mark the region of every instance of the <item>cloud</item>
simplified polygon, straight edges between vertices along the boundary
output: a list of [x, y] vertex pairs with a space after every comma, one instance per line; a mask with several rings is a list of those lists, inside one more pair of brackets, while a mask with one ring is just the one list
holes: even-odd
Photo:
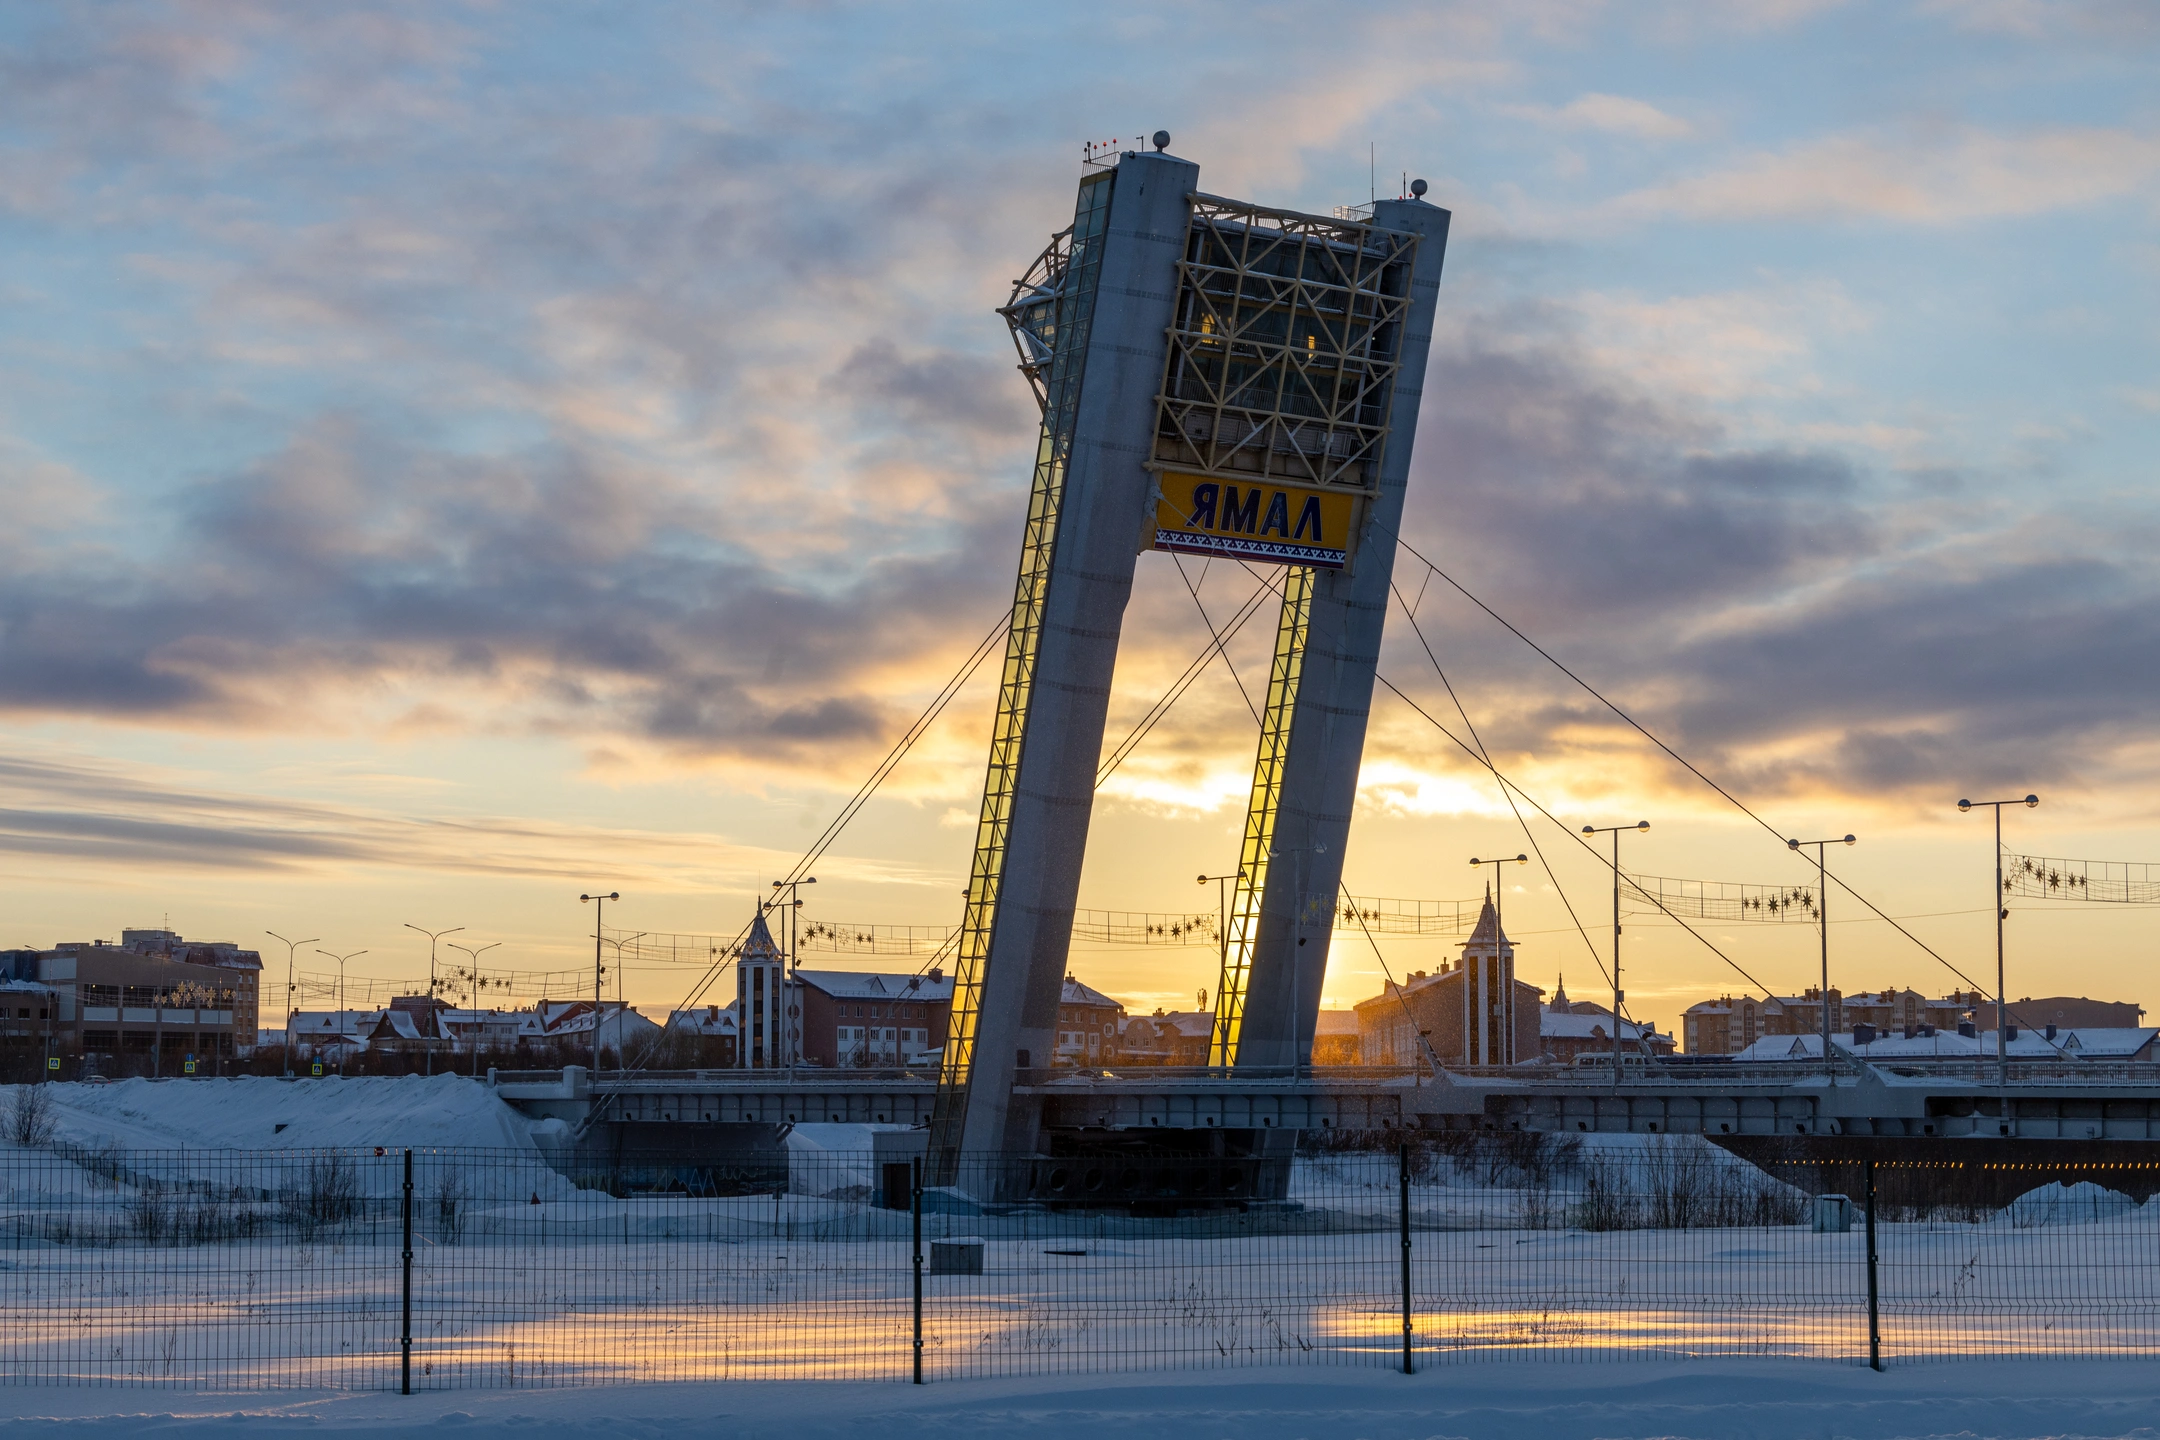
[[1695, 133], [1692, 124], [1636, 98], [1589, 92], [1561, 107], [1527, 106], [1503, 107], [1504, 113], [1517, 114], [1558, 128], [1590, 130], [1654, 140], [1681, 139]]
[[[1885, 478], [1836, 449], [1737, 444], [1702, 403], [1599, 364], [1557, 330], [1540, 342], [1524, 329], [1503, 353], [1480, 341], [1491, 317], [1475, 317], [1437, 343], [1422, 412], [1406, 539], [1712, 773], [1754, 797], [1839, 793], [1865, 805], [1905, 806], [1991, 773], [2085, 791], [2148, 768], [2139, 718], [2160, 701], [2160, 587], [2140, 558], [2160, 525], [2160, 510], [2131, 501], [2102, 516], [2044, 520], [2018, 509], [1961, 505], [1925, 488], [1901, 500]], [[1396, 577], [1484, 737], [1549, 802], [1603, 792], [1702, 796], [1698, 786], [1405, 554]], [[1371, 784], [1401, 789], [1403, 769], [1476, 777], [1451, 746], [1383, 694], [1365, 767]], [[1399, 613], [1392, 615], [1381, 669], [1461, 733], [1450, 700]]]
[[[144, 767], [51, 758], [0, 758], [0, 862], [16, 874], [78, 876], [91, 866], [123, 867], [133, 873], [238, 873], [351, 877], [359, 868], [579, 882], [601, 868], [646, 891], [692, 892], [745, 887], [794, 863], [794, 853], [739, 844], [714, 834], [584, 826], [523, 817], [433, 815], [238, 794]], [[828, 855], [820, 869], [828, 876], [911, 885], [947, 882], [908, 864]]]
[[75, 561], [70, 584], [28, 566], [0, 578], [0, 705], [19, 713], [93, 715], [161, 723], [283, 727], [356, 691], [474, 700], [497, 718], [535, 730], [622, 734], [689, 757], [727, 753], [784, 761], [882, 741], [894, 716], [877, 676], [943, 667], [973, 642], [1008, 579], [944, 565], [938, 557], [875, 556], [837, 576], [793, 578], [756, 552], [757, 524], [666, 479], [559, 445], [514, 458], [474, 460], [414, 449], [348, 418], [331, 418], [267, 461], [194, 493], [181, 514], [184, 562], [145, 566], [114, 556], [95, 570]]
[[2160, 20], [2151, 7], [2136, 0], [1924, 0], [1920, 12], [1948, 17], [1959, 30], [2014, 36], [2022, 40], [2041, 40], [2068, 37], [2109, 41], [2150, 40], [2160, 35]]
[[[54, 26], [0, 58], [0, 203], [38, 214], [70, 253], [126, 257], [41, 297], [84, 338], [80, 353], [0, 351], [11, 389], [83, 396], [133, 427], [101, 468], [7, 439], [0, 477], [36, 481], [44, 530], [0, 571], [0, 709], [27, 720], [117, 721], [163, 731], [560, 736], [613, 775], [716, 766], [742, 786], [856, 776], [1007, 603], [1035, 417], [990, 307], [1071, 206], [1070, 173], [1039, 164], [1088, 115], [1160, 104], [1144, 66], [1040, 67], [1066, 31], [951, 30], [962, 57], [923, 57], [867, 10], [824, 27], [813, 67], [796, 11], [685, 14], [621, 41], [666, 63], [583, 67], [574, 104], [497, 14], [354, 8], [318, 25], [266, 6], [206, 24], [195, 11], [146, 7], [109, 26]], [[1874, 323], [1840, 284], [1802, 279], [1681, 294], [1604, 290], [1486, 309], [1442, 327], [1427, 392], [1411, 538], [1702, 751], [1772, 785], [1829, 784], [1839, 763], [1888, 786], [1929, 783], [1957, 755], [2000, 744], [1987, 709], [2018, 673], [1983, 650], [1984, 633], [2030, 649], [2124, 620], [2146, 588], [2109, 539], [2058, 535], [2052, 552], [1954, 490], [1912, 496], [1872, 469], [1878, 442], [1927, 460], [1925, 438], [1871, 439], [1866, 416], [1742, 433], [1752, 408], [1821, 390], [1809, 338]], [[1070, 25], [1203, 62], [1180, 72], [1191, 122], [1161, 116], [1222, 191], [1277, 198], [1388, 115], [1432, 144], [1460, 120], [1440, 98], [1524, 75], [1515, 27], [1578, 40], [1589, 9], [1560, 3], [1504, 24], [1479, 7], [1365, 15], [1301, 40], [1297, 104], [1252, 84], [1272, 45], [1192, 50], [1216, 31], [1168, 12]], [[1622, 196], [1601, 217], [1706, 220], [1879, 217], [1930, 226], [2100, 202], [2148, 184], [2160, 157], [2135, 128], [1865, 130], [1778, 146]], [[1521, 669], [1514, 642], [1447, 619], [1443, 656], [1470, 676], [1495, 740], [1602, 779], [1615, 739], [1591, 711]], [[1117, 781], [1126, 802], [1175, 808], [1239, 803], [1250, 718], [1220, 675], [1186, 699]], [[1174, 677], [1203, 637], [1176, 573], [1149, 557], [1128, 620], [1112, 736]], [[2115, 755], [2140, 683], [2106, 670], [2074, 704], [2023, 712], [2053, 754]], [[376, 853], [333, 825], [287, 831], [252, 817], [196, 849], [309, 865]], [[91, 809], [78, 832], [21, 803], [12, 834], [110, 856], [179, 854], [190, 844]], [[1695, 136], [1691, 122], [1641, 99], [1588, 89], [1539, 123], [1657, 141]], [[1377, 775], [1402, 809], [1446, 806], [1460, 779], [1394, 732], [1376, 737]], [[979, 717], [955, 721], [921, 783], [966, 814], [980, 776]], [[1231, 648], [1249, 686], [1265, 682], [1266, 624]], [[1766, 4], [1730, 23], [1787, 25], [1815, 7]], [[1839, 684], [1881, 674], [1888, 701], [1875, 713]], [[949, 89], [955, 64], [1023, 82]], [[1423, 660], [1396, 631], [1386, 663], [1407, 678]], [[27, 403], [4, 423], [38, 433]]]
[[1927, 134], [1848, 133], [1802, 143], [1783, 150], [1759, 152], [1729, 165], [1631, 192], [1607, 203], [1607, 213], [1620, 218], [1672, 217], [1712, 221], [1877, 219], [1928, 225], [2041, 214], [2135, 194], [2160, 172], [2160, 135], [2125, 129], [2059, 127], [2008, 134], [1962, 125]]
[[1751, 289], [1718, 293], [1648, 297], [1636, 294], [1595, 292], [1555, 299], [1551, 309], [1577, 319], [1584, 353], [1595, 369], [1626, 377], [1644, 393], [1658, 395], [1670, 403], [1686, 398], [1714, 402], [1761, 402], [1824, 389], [1824, 381], [1812, 368], [1814, 338], [1824, 335], [1849, 335], [1867, 330], [1873, 317], [1835, 282], [1770, 282]]

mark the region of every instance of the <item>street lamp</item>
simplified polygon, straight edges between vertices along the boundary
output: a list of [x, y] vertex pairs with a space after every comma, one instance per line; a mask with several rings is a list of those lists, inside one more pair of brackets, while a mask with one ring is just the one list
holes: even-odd
[[1850, 846], [1856, 843], [1856, 837], [1849, 833], [1841, 837], [1812, 841], [1787, 839], [1788, 848], [1797, 853], [1807, 845], [1814, 845], [1817, 851], [1819, 881], [1816, 902], [1821, 938], [1821, 977], [1819, 994], [1825, 1076], [1833, 1074], [1831, 1058], [1831, 1025], [1827, 959], [1827, 878], [1824, 856], [1827, 843], [1841, 843]]
[[[638, 932], [634, 934], [619, 938], [608, 938], [606, 942], [615, 948], [617, 953], [618, 999], [618, 1014], [619, 1018], [625, 1011], [624, 988], [624, 964], [622, 954], [622, 947], [643, 937], [647, 932]], [[618, 1040], [620, 1045], [622, 1027], [619, 1020], [618, 1031]], [[618, 1061], [618, 1069], [622, 1068], [619, 1048]]]
[[1613, 972], [1612, 976], [1614, 999], [1612, 1010], [1614, 1057], [1614, 1090], [1619, 1091], [1622, 1064], [1621, 1041], [1621, 1007], [1624, 1000], [1624, 991], [1621, 984], [1620, 945], [1621, 928], [1620, 917], [1621, 870], [1619, 860], [1619, 835], [1626, 830], [1647, 832], [1651, 824], [1645, 819], [1631, 826], [1600, 827], [1584, 825], [1581, 833], [1590, 836], [1600, 833], [1610, 833], [1613, 837]]
[[[430, 978], [428, 990], [428, 998], [430, 1002], [429, 1019], [432, 1023], [436, 1018], [433, 1006], [437, 988], [436, 969], [436, 942], [443, 936], [453, 933], [460, 933], [465, 927], [454, 927], [436, 933], [406, 921], [405, 926], [429, 937], [431, 942], [430, 959]], [[426, 1061], [426, 1074], [432, 1075], [432, 1048], [425, 1049]]]
[[2007, 908], [2004, 903], [2005, 884], [2002, 871], [2001, 808], [2007, 804], [2021, 804], [2033, 809], [2040, 803], [2036, 794], [2029, 794], [2020, 800], [1971, 801], [1961, 798], [1956, 805], [1961, 813], [1968, 813], [1976, 807], [1988, 807], [1994, 810], [1996, 867], [1993, 900], [1996, 915], [1998, 972], [1996, 997], [1999, 1082], [2006, 1090], [2008, 1082], [2006, 1014], [2004, 1000], [2004, 936], [2003, 923], [2007, 917]]
[[[335, 961], [338, 967], [337, 1010], [337, 1033], [343, 1035], [345, 1005], [344, 972], [346, 962], [369, 952], [365, 949], [341, 955], [321, 950], [315, 952]], [[342, 1053], [339, 1067], [342, 1072]]]
[[[1505, 1022], [1504, 1041], [1499, 1048], [1503, 1064], [1512, 1063], [1512, 1045], [1514, 1033], [1512, 970], [1506, 963], [1503, 917], [1504, 879], [1497, 878], [1494, 887], [1495, 923], [1493, 966], [1496, 987], [1501, 991], [1501, 1004]], [[1489, 999], [1480, 1002], [1478, 1032], [1482, 1040], [1489, 1032], [1491, 1016]], [[1475, 869], [1487, 865], [1498, 867], [1510, 862], [1507, 857], [1495, 858], [1472, 857], [1469, 863]], [[1470, 1013], [1469, 976], [1462, 976], [1465, 1015]], [[1470, 1031], [1465, 1027], [1465, 1064], [1471, 1064]], [[1519, 854], [1511, 861], [1520, 865], [1527, 865], [1527, 854]]]
[[603, 966], [602, 955], [604, 907], [605, 902], [620, 900], [619, 891], [605, 894], [580, 894], [580, 903], [591, 902], [596, 906], [595, 948], [595, 996], [593, 1013], [592, 1068], [595, 1078], [599, 1075], [600, 1033]]
[[789, 881], [771, 881], [773, 890], [786, 890], [788, 903], [784, 915], [787, 952], [786, 978], [781, 997], [784, 1055], [785, 1065], [792, 1074], [800, 1040], [799, 987], [794, 983], [798, 968], [799, 912], [803, 902], [799, 896], [800, 885], [818, 883], [815, 876]]
[[[471, 947], [451, 942], [451, 947], [468, 955], [468, 981], [474, 986], [478, 985], [477, 964], [479, 956], [487, 951], [500, 946], [504, 942], [492, 942], [485, 946]], [[479, 1077], [479, 1042], [480, 1032], [476, 1029], [474, 1048], [474, 1079]], [[477, 1011], [476, 998], [469, 987], [467, 998], [473, 1009]], [[474, 1022], [477, 1028], [481, 1023], [476, 1017]]]
[[1227, 887], [1232, 882], [1245, 880], [1246, 873], [1242, 868], [1235, 872], [1213, 876], [1202, 874], [1197, 877], [1197, 883], [1203, 886], [1209, 883], [1216, 883], [1218, 887], [1218, 934], [1219, 968], [1216, 997], [1219, 1010], [1226, 989], [1228, 936], [1227, 927]]
[[321, 937], [311, 937], [301, 940], [290, 940], [273, 932], [265, 931], [273, 938], [288, 945], [288, 1019], [285, 1035], [285, 1072], [287, 1079], [293, 1076], [292, 1059], [292, 1016], [294, 1012], [295, 982], [294, 951], [299, 943], [315, 944]]

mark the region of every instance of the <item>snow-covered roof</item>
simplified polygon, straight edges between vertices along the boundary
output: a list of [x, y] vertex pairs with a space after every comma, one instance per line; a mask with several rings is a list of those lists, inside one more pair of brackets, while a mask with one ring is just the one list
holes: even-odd
[[[572, 1002], [542, 1002], [545, 1010], [536, 1009], [540, 1023], [540, 1033], [552, 1037], [591, 1034], [594, 1028], [594, 1012], [590, 1001]], [[660, 1028], [633, 1008], [611, 1000], [603, 1003], [600, 1023], [603, 1034], [625, 1030], [637, 1031], [641, 1028], [656, 1031]]]
[[835, 999], [856, 1000], [892, 1000], [949, 1001], [953, 996], [954, 980], [949, 974], [938, 977], [869, 972], [798, 970], [793, 977]]
[[[1561, 1039], [1612, 1038], [1611, 1016], [1601, 1013], [1580, 1014], [1542, 1009], [1540, 1013], [1540, 1034], [1542, 1038]], [[1621, 1021], [1621, 1037], [1623, 1041], [1637, 1040], [1643, 1037], [1644, 1027], [1638, 1022]]]
[[515, 1026], [519, 1031], [540, 1034], [543, 1028], [539, 1018], [533, 1011], [446, 1007], [438, 1012], [438, 1023], [444, 1026], [475, 1027], [498, 1029]]
[[392, 1010], [384, 1013], [370, 1033], [372, 1038], [397, 1039], [418, 1041], [422, 1038], [414, 1015], [409, 1012]]
[[2127, 1058], [2138, 1054], [2153, 1043], [2155, 1036], [2160, 1034], [2160, 1028], [2079, 1027], [2074, 1029], [2058, 1029], [2055, 1045], [2066, 1054], [2088, 1059], [2109, 1058]]
[[1123, 1008], [1116, 1001], [1068, 975], [1062, 985], [1061, 1004], [1082, 1005], [1107, 1008]]
[[[1967, 1036], [1939, 1028], [1934, 1036], [1917, 1035], [1909, 1039], [1899, 1032], [1880, 1034], [1868, 1045], [1856, 1045], [1849, 1031], [1832, 1033], [1834, 1049], [1864, 1060], [1991, 1057], [1996, 1053], [1994, 1031]], [[1820, 1034], [1764, 1036], [1732, 1057], [1736, 1061], [1755, 1062], [1822, 1057]], [[2058, 1047], [2034, 1032], [2022, 1031], [2009, 1044], [2009, 1055], [2015, 1059], [2057, 1059], [2062, 1055]]]
[[1214, 1024], [1214, 1014], [1208, 1011], [1189, 1012], [1162, 1012], [1146, 1018], [1158, 1027], [1167, 1026], [1186, 1038], [1206, 1038], [1212, 1035]]
[[295, 1011], [290, 1017], [288, 1028], [296, 1039], [302, 1040], [339, 1035], [363, 1036], [372, 1031], [384, 1012], [380, 1010], [347, 1010], [343, 1011]]
[[1822, 1056], [1821, 1038], [1819, 1034], [1773, 1035], [1759, 1038], [1732, 1057], [1735, 1061], [1755, 1063], [1759, 1062], [1806, 1059], [1820, 1060]]
[[667, 1021], [667, 1029], [711, 1036], [738, 1034], [737, 1016], [733, 1007], [702, 1006], [687, 1010], [674, 1010]]

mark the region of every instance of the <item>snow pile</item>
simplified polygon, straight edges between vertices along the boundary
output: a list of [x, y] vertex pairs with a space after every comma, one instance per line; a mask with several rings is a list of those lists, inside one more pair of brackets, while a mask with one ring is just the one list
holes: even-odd
[[242, 1149], [264, 1150], [362, 1147], [533, 1150], [533, 1122], [505, 1103], [483, 1083], [463, 1076], [276, 1079], [264, 1076], [200, 1080], [126, 1080], [103, 1085], [58, 1082], [45, 1087], [59, 1143], [94, 1150]]
[[1996, 1217], [1999, 1222], [2015, 1228], [2029, 1228], [2093, 1223], [2120, 1217], [2138, 1209], [2138, 1202], [2129, 1196], [2088, 1181], [2081, 1181], [2071, 1186], [2055, 1183], [2040, 1187], [2017, 1198]]

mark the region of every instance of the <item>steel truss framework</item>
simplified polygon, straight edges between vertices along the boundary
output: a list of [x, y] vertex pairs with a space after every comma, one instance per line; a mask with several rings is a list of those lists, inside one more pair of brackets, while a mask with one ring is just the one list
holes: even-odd
[[1410, 305], [1407, 268], [1419, 237], [1204, 195], [1195, 195], [1160, 406], [1155, 466], [1242, 480], [1263, 475], [1283, 482], [1377, 492], [1403, 324]]
[[1308, 567], [1292, 567], [1286, 581], [1236, 879], [1229, 909], [1229, 927], [1217, 989], [1209, 1063], [1226, 1066], [1235, 1062], [1247, 987], [1274, 850], [1276, 821], [1309, 630], [1314, 571]]
[[[1029, 305], [1026, 321], [1010, 316], [1015, 332], [1051, 349], [1041, 366], [1049, 375], [1040, 392], [1043, 416], [982, 802], [962, 928], [955, 955], [955, 995], [941, 1068], [939, 1102], [930, 1143], [934, 1158], [957, 1154], [981, 1004], [985, 965], [997, 917], [1000, 890], [1062, 510], [1067, 467], [1072, 450], [1081, 379], [1110, 202], [1111, 171], [1082, 180], [1073, 226], [1052, 242], [1030, 273], [1051, 297]], [[1016, 292], [1014, 306], [1028, 297]]]
[[[1194, 194], [1179, 300], [1159, 405], [1154, 468], [1354, 490], [1367, 497], [1377, 496], [1419, 236]], [[1216, 997], [1210, 1063], [1235, 1065], [1270, 874], [1277, 856], [1276, 829], [1303, 673], [1318, 571], [1288, 567]], [[1295, 900], [1311, 912], [1300, 923], [1328, 924], [1340, 906], [1331, 894]]]

